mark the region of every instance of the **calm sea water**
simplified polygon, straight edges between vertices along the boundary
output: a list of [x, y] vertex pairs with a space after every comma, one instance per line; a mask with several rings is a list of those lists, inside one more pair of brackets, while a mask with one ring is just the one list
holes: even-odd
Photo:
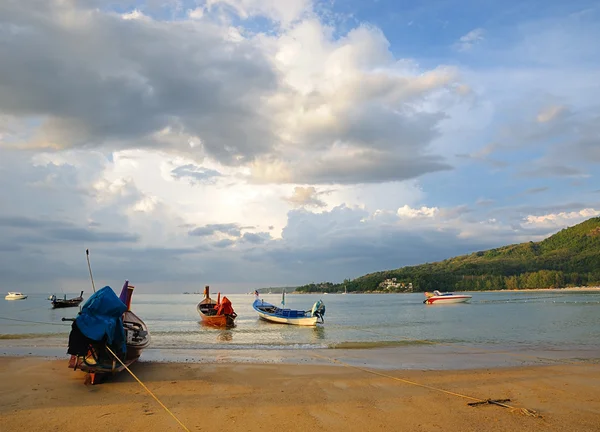
[[[286, 295], [286, 307], [308, 309], [321, 298], [327, 306], [324, 325], [312, 328], [271, 324], [259, 320], [251, 306], [254, 296], [243, 294], [228, 295], [238, 315], [235, 329], [221, 330], [203, 326], [195, 309], [202, 296], [177, 294], [160, 295], [137, 293], [133, 297], [132, 309], [147, 323], [152, 335], [152, 349], [167, 350], [171, 349], [284, 350], [333, 348], [368, 348], [428, 344], [453, 344], [546, 350], [575, 350], [600, 347], [600, 292], [524, 292], [472, 293], [473, 299], [467, 304], [425, 306], [423, 294], [369, 294]], [[65, 346], [71, 323], [60, 322], [62, 317], [75, 317], [77, 308], [52, 310], [46, 295], [34, 295], [23, 301], [0, 301], [0, 339], [4, 347], [16, 344], [38, 346]], [[280, 295], [262, 295], [266, 301], [279, 305]]]

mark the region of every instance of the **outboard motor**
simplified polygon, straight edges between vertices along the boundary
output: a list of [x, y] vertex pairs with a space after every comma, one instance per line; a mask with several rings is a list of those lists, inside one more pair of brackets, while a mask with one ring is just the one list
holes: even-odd
[[316, 316], [320, 321], [322, 323], [324, 323], [324, 317], [326, 309], [324, 304], [321, 299], [313, 305], [312, 312], [312, 316]]

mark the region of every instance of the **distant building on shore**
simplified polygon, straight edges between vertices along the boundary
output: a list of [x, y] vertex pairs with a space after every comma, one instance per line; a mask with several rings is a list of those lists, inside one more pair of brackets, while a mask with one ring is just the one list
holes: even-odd
[[407, 292], [413, 292], [413, 287], [412, 283], [397, 282], [397, 278], [392, 278], [385, 280], [379, 284], [379, 288], [386, 290], [393, 290]]

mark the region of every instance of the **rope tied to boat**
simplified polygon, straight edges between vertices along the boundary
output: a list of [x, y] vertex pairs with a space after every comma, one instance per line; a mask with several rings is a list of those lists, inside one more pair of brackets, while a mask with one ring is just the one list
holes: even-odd
[[314, 353], [312, 353], [313, 356], [321, 358], [337, 364], [382, 377], [388, 378], [393, 380], [427, 389], [474, 401], [473, 403], [469, 403], [470, 406], [473, 406], [487, 403], [497, 405], [509, 409], [510, 411], [532, 417], [541, 418], [543, 417], [534, 410], [518, 407], [511, 406], [502, 402], [509, 401], [507, 400], [500, 401], [488, 399], [486, 400], [447, 390], [419, 383], [413, 381], [372, 370], [349, 364], [336, 359], [334, 359]]
[[[70, 324], [66, 324], [51, 322], [47, 322], [28, 320], [19, 319], [7, 317], [0, 316], [0, 319], [5, 320], [11, 321], [28, 323], [37, 324], [51, 325], [62, 326], [70, 326]], [[40, 337], [44, 337], [45, 335], [41, 333], [40, 332]]]
[[169, 408], [164, 405], [153, 393], [129, 368], [110, 348], [111, 347], [106, 346], [106, 348], [115, 358], [128, 372], [146, 391], [151, 396], [155, 399], [158, 404], [178, 423], [183, 430], [187, 432], [191, 432], [169, 409]]

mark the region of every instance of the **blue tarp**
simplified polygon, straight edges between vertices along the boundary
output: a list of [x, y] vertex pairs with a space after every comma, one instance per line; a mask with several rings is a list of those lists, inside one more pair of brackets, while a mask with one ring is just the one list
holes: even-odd
[[120, 352], [126, 352], [125, 335], [123, 327], [122, 315], [128, 309], [125, 305], [108, 285], [91, 295], [85, 304], [76, 320], [77, 325], [80, 331], [88, 338], [97, 341], [105, 341]]

